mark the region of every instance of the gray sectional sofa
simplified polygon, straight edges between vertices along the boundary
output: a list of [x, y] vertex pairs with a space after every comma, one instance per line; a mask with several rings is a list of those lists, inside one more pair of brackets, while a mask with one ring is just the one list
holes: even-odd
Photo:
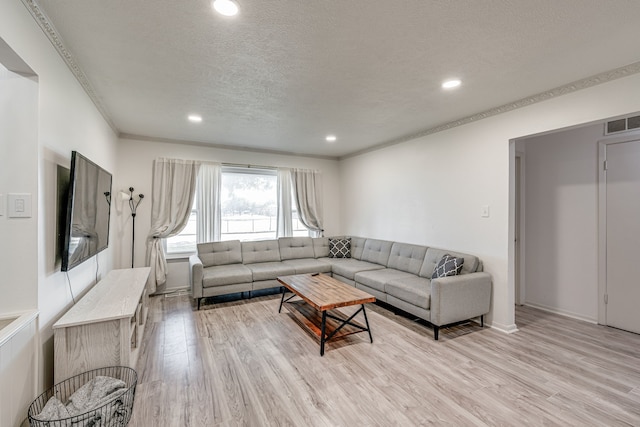
[[[479, 317], [483, 325], [484, 315], [489, 312], [491, 296], [491, 276], [483, 271], [481, 260], [472, 255], [410, 244], [358, 237], [351, 237], [351, 258], [333, 258], [329, 256], [329, 238], [294, 237], [252, 242], [229, 241], [198, 244], [198, 253], [190, 257], [190, 281], [193, 295], [199, 310], [202, 298], [269, 288], [280, 287], [277, 276], [311, 273], [326, 273], [343, 282], [372, 294], [379, 300], [427, 321], [434, 326], [434, 337], [437, 341], [440, 327]], [[431, 279], [432, 273], [445, 253], [465, 260], [458, 275]]]

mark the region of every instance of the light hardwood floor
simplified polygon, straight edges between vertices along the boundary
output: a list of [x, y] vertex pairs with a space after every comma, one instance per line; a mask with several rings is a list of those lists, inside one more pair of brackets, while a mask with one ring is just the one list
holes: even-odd
[[282, 425], [301, 426], [524, 425], [599, 426], [640, 425], [640, 335], [578, 321], [524, 307], [516, 309], [519, 332], [509, 335], [473, 324], [442, 330], [439, 341], [434, 341], [432, 329], [376, 305], [367, 305], [374, 341], [371, 345], [366, 334], [357, 334], [336, 342], [328, 342], [324, 357], [319, 356], [318, 342], [304, 331], [285, 311], [278, 315], [279, 295], [206, 305], [196, 312], [189, 296], [153, 297], [137, 369], [139, 378], [131, 426], [255, 426]]

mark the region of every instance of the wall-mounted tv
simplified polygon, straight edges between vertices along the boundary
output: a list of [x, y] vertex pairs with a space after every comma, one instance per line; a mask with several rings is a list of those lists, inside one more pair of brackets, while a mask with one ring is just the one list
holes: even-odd
[[108, 172], [76, 151], [72, 151], [66, 214], [65, 228], [63, 236], [64, 240], [62, 251], [62, 271], [68, 271], [108, 247], [111, 195], [112, 175]]

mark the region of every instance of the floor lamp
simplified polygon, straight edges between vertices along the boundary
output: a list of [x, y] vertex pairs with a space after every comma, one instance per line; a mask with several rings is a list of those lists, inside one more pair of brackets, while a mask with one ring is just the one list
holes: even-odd
[[132, 218], [132, 231], [131, 268], [134, 268], [134, 264], [135, 232], [135, 220], [137, 208], [140, 203], [145, 196], [142, 194], [138, 194], [138, 198], [136, 201], [134, 198], [134, 188], [129, 186], [129, 193], [122, 191], [120, 193], [123, 200], [128, 200], [131, 212]]

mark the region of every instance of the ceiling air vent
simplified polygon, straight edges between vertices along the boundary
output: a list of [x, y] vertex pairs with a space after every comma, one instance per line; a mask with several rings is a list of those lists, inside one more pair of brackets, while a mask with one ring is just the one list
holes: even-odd
[[608, 135], [621, 132], [634, 130], [636, 129], [640, 129], [640, 115], [635, 116], [617, 119], [606, 122], [605, 135]]

